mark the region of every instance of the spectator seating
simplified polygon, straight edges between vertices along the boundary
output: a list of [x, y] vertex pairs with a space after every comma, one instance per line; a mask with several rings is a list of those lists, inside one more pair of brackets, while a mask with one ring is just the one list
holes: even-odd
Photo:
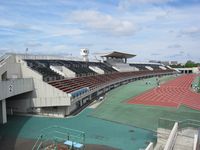
[[[28, 66], [40, 73], [44, 76], [44, 79], [45, 81], [62, 79], [63, 77], [52, 70], [51, 71], [50, 66], [63, 66], [69, 69], [74, 72], [75, 72], [77, 77], [88, 76], [96, 75], [97, 73], [90, 69], [89, 66], [96, 66], [103, 70], [105, 74], [106, 73], [118, 72], [110, 66], [106, 64], [99, 62], [84, 62], [80, 61], [62, 60], [24, 60], [27, 62]], [[54, 75], [57, 78], [53, 78]]]
[[26, 60], [27, 64], [29, 67], [43, 75], [43, 80], [49, 82], [47, 81], [57, 80], [64, 79], [64, 77], [60, 75], [53, 71], [49, 68], [49, 64], [44, 61], [45, 62], [42, 62], [38, 60]]
[[[164, 70], [159, 67], [159, 65], [152, 65], [151, 67], [157, 68], [152, 71], [147, 69], [145, 66], [147, 64], [137, 64], [135, 65], [141, 69], [140, 71], [136, 71], [118, 72], [114, 69], [108, 65], [100, 62], [85, 62], [77, 61], [55, 60], [25, 60], [27, 63], [27, 65], [36, 71], [43, 75], [43, 80], [47, 82], [51, 85], [67, 93], [71, 93], [72, 97], [77, 96], [95, 88], [102, 85], [114, 82], [116, 80], [124, 79], [126, 78], [140, 76], [150, 74], [154, 74], [168, 72], [172, 72], [172, 70], [168, 69]], [[69, 79], [65, 78], [52, 70], [51, 70], [50, 66], [64, 66], [73, 71], [77, 73], [77, 77], [75, 78], [71, 78]], [[90, 66], [96, 66], [100, 68], [105, 71], [106, 74], [98, 74], [93, 71], [88, 67]]]
[[70, 93], [71, 93], [77, 90], [88, 87], [91, 90], [98, 87], [99, 86], [113, 82], [116, 80], [123, 79], [130, 77], [135, 77], [149, 74], [153, 74], [169, 72], [170, 71], [162, 70], [157, 70], [155, 71], [144, 71], [126, 72], [117, 72], [110, 74], [97, 75], [93, 76], [81, 77], [69, 79], [66, 79], [62, 80], [47, 82], [51, 85], [65, 92]]
[[163, 65], [155, 64], [128, 64], [131, 66], [138, 68], [140, 70], [149, 70], [147, 67], [147, 66], [153, 68], [153, 70], [162, 70], [164, 69], [160, 69], [163, 67], [159, 67]]

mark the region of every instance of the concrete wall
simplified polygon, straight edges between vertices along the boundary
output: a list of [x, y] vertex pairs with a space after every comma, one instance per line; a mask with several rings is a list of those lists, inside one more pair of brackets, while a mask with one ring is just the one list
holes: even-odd
[[65, 117], [65, 115], [68, 115], [67, 111], [67, 107], [43, 107], [45, 108], [41, 108], [40, 112], [37, 114], [39, 114], [51, 117]]
[[65, 77], [71, 78], [76, 77], [76, 73], [69, 69], [63, 66], [62, 65], [62, 70], [65, 75]]
[[32, 108], [31, 103], [32, 99], [31, 98], [32, 93], [31, 92], [23, 94], [13, 97], [7, 99], [7, 113], [10, 114], [17, 112], [23, 113], [32, 112]]
[[89, 66], [90, 69], [99, 74], [104, 74], [105, 73], [104, 70], [103, 70], [96, 66]]
[[[43, 79], [42, 75], [28, 67], [26, 62], [22, 60], [18, 57], [15, 55], [10, 55], [10, 56], [6, 58], [2, 63], [1, 61], [0, 75], [2, 75], [6, 70], [7, 72], [7, 78], [21, 78], [19, 79], [12, 80], [8, 81], [5, 81], [1, 82], [0, 91], [0, 99], [2, 99], [17, 95], [23, 93], [23, 91], [26, 92], [30, 89], [30, 86], [32, 86], [32, 91], [34, 87], [34, 91], [27, 98], [17, 97], [17, 99], [13, 100], [13, 102], [9, 101], [9, 106], [7, 106], [11, 108], [11, 107], [15, 108], [19, 112], [25, 112], [32, 107], [40, 107], [65, 106], [69, 106], [70, 104], [70, 100], [67, 94], [64, 92], [48, 84], [41, 79]], [[34, 78], [31, 83], [27, 83], [25, 79], [20, 79], [23, 78], [30, 78], [28, 77]]]
[[27, 63], [22, 60], [21, 61], [21, 70], [22, 78], [34, 78], [39, 80], [43, 80], [43, 76], [37, 72], [33, 70], [29, 67], [28, 68]]
[[66, 106], [70, 105], [70, 100], [66, 93], [54, 87], [43, 81], [43, 79], [42, 75], [28, 67], [26, 63], [22, 59], [21, 62], [21, 70], [22, 76], [23, 78], [27, 77], [31, 77], [33, 78], [34, 90], [31, 97], [32, 101], [31, 102], [32, 107], [38, 107], [57, 106], [61, 106], [65, 105]]
[[137, 69], [135, 67], [131, 67], [129, 64], [121, 63], [115, 63], [115, 65], [114, 63], [112, 67], [116, 70], [120, 72], [125, 72], [134, 71], [138, 71], [134, 69]]
[[145, 66], [145, 68], [151, 71], [155, 70], [153, 68], [149, 66]]
[[62, 67], [64, 66], [52, 66], [51, 64], [50, 69], [52, 70], [60, 75], [64, 77], [68, 77], [63, 73]]
[[163, 66], [159, 66], [159, 68], [163, 69], [161, 70], [165, 70], [168, 69]]
[[6, 70], [7, 72], [7, 78], [19, 78], [23, 77], [21, 75], [21, 68], [19, 62], [17, 62], [16, 57], [15, 55], [10, 55], [12, 56], [8, 56], [2, 63], [1, 61], [0, 70], [0, 77]]
[[5, 81], [0, 81], [0, 100], [4, 99], [20, 94], [28, 92], [33, 91], [33, 80], [31, 79], [13, 79]]
[[73, 111], [77, 109], [76, 103], [74, 103], [69, 107], [67, 108], [67, 112], [68, 114]]
[[47, 83], [37, 79], [34, 79], [34, 87], [35, 89], [33, 93], [33, 101], [32, 106], [35, 107], [40, 107], [63, 106], [69, 106], [71, 104], [69, 96], [64, 92], [52, 86]]

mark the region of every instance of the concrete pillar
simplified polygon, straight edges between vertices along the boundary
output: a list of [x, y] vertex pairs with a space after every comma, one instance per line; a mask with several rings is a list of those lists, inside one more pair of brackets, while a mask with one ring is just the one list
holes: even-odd
[[4, 124], [7, 123], [7, 119], [6, 106], [6, 100], [4, 99], [0, 101], [0, 124]]
[[92, 100], [92, 95], [89, 95], [89, 101]]
[[82, 99], [78, 102], [80, 102], [80, 106], [84, 105], [83, 104], [83, 99]]

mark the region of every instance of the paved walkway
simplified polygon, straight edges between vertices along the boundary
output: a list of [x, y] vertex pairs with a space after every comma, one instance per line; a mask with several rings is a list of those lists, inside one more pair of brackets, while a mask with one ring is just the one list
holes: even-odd
[[[0, 125], [0, 136], [13, 139], [10, 144], [11, 146], [15, 146], [16, 142], [20, 139], [27, 139], [34, 140], [41, 134], [41, 130], [48, 127], [55, 125], [73, 129], [85, 132], [86, 137], [86, 144], [93, 144], [104, 145], [123, 150], [131, 150], [143, 148], [147, 146], [148, 142], [154, 140], [153, 132], [131, 126], [121, 124], [92, 117], [90, 115], [94, 109], [89, 109], [87, 108], [75, 117], [71, 118], [51, 118], [45, 117], [11, 116], [8, 117], [8, 123], [4, 125]], [[0, 139], [1, 144], [1, 138]]]

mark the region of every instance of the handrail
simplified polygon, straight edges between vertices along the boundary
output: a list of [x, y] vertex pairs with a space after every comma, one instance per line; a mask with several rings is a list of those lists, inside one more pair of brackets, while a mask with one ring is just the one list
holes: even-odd
[[[191, 127], [196, 129], [200, 128], [200, 121], [192, 119], [187, 119], [180, 121], [170, 119], [164, 118], [159, 118], [158, 128], [160, 125], [161, 127], [161, 121], [164, 121], [165, 127], [166, 128], [171, 128], [174, 123], [177, 122], [179, 123], [179, 130], [186, 129], [184, 128]], [[167, 123], [168, 121], [168, 125]]]
[[48, 129], [56, 128], [63, 129], [71, 131], [79, 132], [83, 134], [86, 134], [84, 132], [77, 130], [64, 127], [56, 125], [53, 125], [53, 126], [45, 128], [41, 130], [43, 132]]
[[78, 141], [80, 143], [84, 144], [85, 140], [85, 133], [81, 131], [68, 128], [60, 126], [54, 125], [53, 126], [45, 128], [41, 130], [41, 133], [33, 147], [32, 150], [38, 150], [41, 146], [43, 144], [50, 140], [54, 141], [59, 139], [63, 140], [63, 141], [67, 139], [67, 140]]
[[[41, 140], [42, 139], [42, 135], [38, 136], [37, 140], [34, 145], [32, 149], [33, 150], [35, 150], [36, 147], [40, 139]], [[39, 145], [40, 145], [40, 144], [39, 143]], [[38, 145], [38, 147], [39, 147], [39, 146]]]
[[1, 65], [4, 61], [5, 63], [5, 60], [10, 56], [8, 55], [4, 55], [0, 57], [0, 63]]
[[4, 66], [6, 63], [5, 61], [9, 58], [9, 55], [4, 55], [0, 57], [0, 67]]

